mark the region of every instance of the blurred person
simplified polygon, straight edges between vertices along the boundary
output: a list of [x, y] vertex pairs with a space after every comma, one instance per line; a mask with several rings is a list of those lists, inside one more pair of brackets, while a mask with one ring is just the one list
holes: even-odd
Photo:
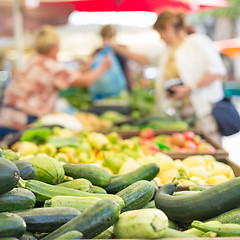
[[[127, 81], [127, 87], [128, 91], [131, 91], [132, 87], [132, 82], [130, 78], [129, 70], [128, 65], [128, 61], [129, 59], [137, 62], [142, 65], [145, 65], [149, 63], [148, 58], [145, 56], [141, 54], [135, 53], [131, 51], [127, 48], [127, 46], [119, 44], [116, 41], [116, 29], [111, 25], [106, 25], [102, 27], [100, 31], [100, 35], [102, 39], [103, 44], [103, 48], [106, 45], [110, 45], [115, 53], [120, 65], [123, 72]], [[96, 54], [100, 49], [97, 49], [95, 53]]]
[[219, 141], [221, 136], [218, 130], [218, 125], [215, 118], [213, 117], [212, 112], [214, 105], [223, 100], [224, 96], [222, 82], [226, 77], [226, 70], [219, 54], [215, 48], [211, 39], [204, 35], [194, 32], [193, 28], [186, 25], [185, 16], [183, 13], [176, 13], [169, 11], [163, 11], [158, 17], [153, 27], [159, 34], [166, 45], [160, 59], [159, 66], [159, 74], [156, 81], [157, 107], [158, 110], [163, 110], [172, 105], [181, 118], [185, 118], [197, 116], [196, 127], [209, 133]]
[[97, 68], [84, 72], [77, 71], [73, 72], [66, 70], [57, 60], [57, 55], [59, 51], [59, 45], [60, 41], [59, 36], [54, 27], [46, 25], [41, 27], [36, 33], [34, 39], [34, 49], [36, 50], [36, 54], [30, 58], [28, 62], [25, 64], [24, 69], [18, 72], [9, 83], [5, 90], [1, 108], [0, 109], [0, 138], [3, 138], [6, 134], [15, 132], [36, 120], [38, 117], [52, 112], [59, 95], [59, 90], [66, 89], [71, 86], [78, 87], [84, 87], [89, 86], [96, 82], [101, 75], [110, 68], [111, 64], [109, 57], [107, 56]]

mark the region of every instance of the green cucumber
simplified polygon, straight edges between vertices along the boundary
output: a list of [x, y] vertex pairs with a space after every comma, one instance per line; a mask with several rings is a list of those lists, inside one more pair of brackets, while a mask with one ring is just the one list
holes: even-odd
[[46, 183], [55, 184], [61, 183], [64, 179], [65, 174], [64, 171], [63, 167], [57, 160], [53, 158], [48, 156], [43, 156], [45, 157], [38, 157], [28, 158], [27, 161], [29, 161], [33, 166], [36, 172], [36, 176], [35, 179]]
[[172, 221], [168, 219], [168, 228], [169, 228], [177, 230], [178, 229], [178, 225]]
[[191, 185], [193, 186], [189, 186], [189, 190], [192, 191], [202, 191], [208, 189], [212, 187], [212, 185]]
[[205, 232], [198, 230], [200, 229], [195, 228], [191, 228], [184, 231], [184, 233], [185, 233], [196, 236], [197, 237], [202, 237], [205, 233]]
[[102, 187], [106, 186], [110, 183], [111, 179], [111, 176], [109, 172], [105, 169], [99, 166], [88, 164], [83, 164], [79, 165], [73, 164], [66, 164], [63, 166], [66, 175], [74, 178], [75, 179], [80, 178], [84, 178], [88, 180], [94, 185], [96, 185]]
[[84, 212], [89, 208], [95, 204], [97, 202], [101, 200], [100, 198], [92, 197], [83, 197], [65, 196], [55, 196], [49, 200], [45, 201], [45, 207], [72, 207], [82, 212]]
[[238, 224], [223, 224], [217, 221], [211, 221], [204, 223], [196, 220], [192, 222], [191, 226], [196, 228], [202, 231], [207, 232], [213, 232], [217, 233], [218, 236], [223, 236], [227, 237], [232, 236], [240, 236], [240, 225]]
[[34, 179], [35, 179], [36, 175], [36, 172], [34, 168], [30, 162], [26, 160], [18, 160], [13, 163], [16, 165], [20, 172], [20, 177], [25, 180]]
[[155, 189], [152, 183], [148, 181], [144, 180], [142, 180], [134, 183], [129, 186], [116, 194], [117, 196], [121, 197], [124, 201], [125, 205], [123, 209], [122, 208], [122, 212], [126, 211], [133, 210], [141, 208], [149, 202], [152, 198], [154, 194], [155, 190]]
[[160, 238], [164, 233], [168, 226], [168, 221], [167, 217], [161, 210], [155, 209], [140, 209], [138, 210], [134, 210], [125, 212], [120, 215], [118, 221], [114, 224], [113, 229], [114, 235], [118, 238], [122, 238], [126, 239], [135, 238], [135, 239], [142, 238], [148, 239], [149, 238]]
[[198, 193], [201, 192], [197, 190], [195, 191], [178, 191], [173, 193], [173, 196], [178, 196], [189, 195]]
[[20, 240], [18, 238], [12, 237], [8, 237], [4, 238], [0, 238], [2, 240]]
[[26, 224], [24, 220], [19, 216], [13, 213], [3, 212], [5, 213], [0, 213], [0, 238], [12, 237], [16, 237], [18, 238], [22, 236], [26, 230]]
[[34, 194], [30, 191], [26, 189], [19, 188], [15, 188], [10, 191], [2, 195], [0, 195], [0, 212], [5, 212], [21, 210], [33, 208], [34, 207], [36, 202], [36, 198]]
[[240, 224], [240, 208], [237, 208], [233, 209], [229, 211], [223, 213], [213, 218], [206, 220], [209, 221], [218, 221], [222, 223], [229, 223]]
[[21, 237], [19, 240], [37, 240], [36, 236], [33, 234], [29, 232], [25, 232]]
[[15, 215], [16, 214], [23, 218], [27, 225], [27, 231], [35, 233], [35, 232], [42, 233], [49, 233], [55, 230], [64, 224], [81, 214], [81, 212], [74, 208], [66, 207], [56, 207], [54, 208], [36, 208], [19, 212], [15, 212]]
[[78, 231], [70, 231], [56, 238], [55, 239], [55, 240], [66, 239], [82, 239], [82, 235], [83, 237], [82, 233], [81, 233]]
[[106, 190], [105, 189], [98, 186], [93, 185], [92, 192], [93, 193], [103, 194], [107, 194]]
[[146, 164], [127, 174], [122, 175], [116, 178], [112, 179], [111, 183], [107, 186], [106, 185], [105, 189], [108, 193], [112, 193], [114, 194], [122, 190], [127, 187], [133, 183], [137, 181], [143, 180], [147, 180], [150, 181], [156, 177], [160, 170], [158, 165], [155, 163], [148, 163], [150, 164]]
[[88, 239], [92, 238], [96, 236], [107, 229], [114, 224], [117, 220], [119, 216], [121, 209], [119, 203], [114, 199], [103, 199], [94, 205], [85, 212], [80, 215], [62, 226], [55, 231], [50, 234], [41, 240], [54, 239], [58, 237], [67, 232], [74, 230], [78, 231], [82, 233], [84, 239]]
[[96, 239], [113, 239], [114, 237], [113, 230], [113, 226], [110, 227], [106, 230], [95, 237], [93, 238]]
[[0, 157], [0, 194], [3, 194], [11, 190], [16, 186], [18, 182], [20, 177], [20, 173], [18, 169], [14, 163], [7, 159], [2, 157]]
[[185, 224], [189, 224], [194, 220], [206, 220], [219, 215], [223, 213], [239, 206], [240, 198], [240, 177], [229, 180], [229, 181], [215, 185], [210, 188], [194, 194], [189, 195], [177, 196], [171, 196], [176, 189], [177, 185], [176, 183], [170, 183], [165, 185], [156, 193], [155, 198], [155, 203], [157, 208], [165, 212], [169, 219], [177, 223]]
[[161, 237], [162, 238], [196, 238], [196, 236], [182, 232], [174, 229], [168, 228], [167, 228], [165, 232]]
[[152, 200], [146, 204], [142, 207], [143, 209], [148, 208], [156, 208], [155, 203], [155, 202], [156, 201]]
[[76, 179], [69, 181], [58, 184], [58, 186], [70, 188], [86, 192], [92, 192], [93, 187], [92, 183], [88, 180], [83, 178], [78, 178], [80, 179]]
[[113, 198], [117, 200], [122, 209], [124, 205], [124, 201], [118, 196], [109, 194], [97, 194], [85, 192], [69, 188], [64, 187], [60, 187], [56, 185], [52, 185], [35, 180], [33, 180], [25, 181], [20, 179], [19, 184], [20, 186], [25, 188], [31, 191], [35, 195], [38, 202], [43, 202], [56, 196], [66, 196], [87, 197], [94, 197], [102, 199], [109, 198]]

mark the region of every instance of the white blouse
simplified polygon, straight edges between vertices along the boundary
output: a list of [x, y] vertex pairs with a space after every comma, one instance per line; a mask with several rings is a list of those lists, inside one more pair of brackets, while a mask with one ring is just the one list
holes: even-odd
[[[220, 55], [215, 48], [211, 39], [206, 36], [201, 34], [196, 33], [190, 35], [185, 39], [183, 43], [176, 51], [176, 62], [181, 79], [185, 85], [188, 85], [192, 87], [207, 73], [226, 75], [226, 70], [222, 61]], [[217, 102], [223, 98], [224, 94], [221, 79], [215, 81], [209, 85], [195, 90], [191, 92], [190, 96], [191, 102], [196, 113], [197, 117], [201, 118], [211, 113], [212, 108], [212, 104]], [[168, 106], [167, 101], [170, 101], [165, 97], [164, 88], [164, 84], [166, 80], [164, 74], [164, 70], [171, 48], [166, 46], [160, 57], [159, 66], [159, 74], [156, 83], [157, 105], [158, 110], [164, 110]]]

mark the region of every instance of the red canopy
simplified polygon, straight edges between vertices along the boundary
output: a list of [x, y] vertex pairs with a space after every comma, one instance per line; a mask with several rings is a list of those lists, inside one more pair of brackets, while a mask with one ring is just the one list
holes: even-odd
[[73, 1], [71, 2], [76, 10], [81, 11], [93, 12], [96, 11], [144, 11], [155, 12], [159, 13], [162, 10], [168, 8], [180, 9], [186, 11], [194, 11], [208, 8], [225, 7], [230, 6], [226, 0], [139, 0], [135, 1], [131, 0], [84, 0], [82, 1]]

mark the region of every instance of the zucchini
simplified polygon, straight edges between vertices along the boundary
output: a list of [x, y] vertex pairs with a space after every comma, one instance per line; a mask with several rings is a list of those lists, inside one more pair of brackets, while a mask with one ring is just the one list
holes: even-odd
[[173, 193], [173, 196], [178, 196], [189, 195], [198, 193], [201, 192], [197, 190], [195, 191], [178, 191]]
[[113, 226], [110, 227], [106, 230], [95, 237], [93, 238], [96, 239], [113, 239], [114, 237], [113, 230]]
[[8, 237], [4, 238], [0, 238], [2, 240], [18, 240], [18, 238], [12, 237]]
[[78, 231], [70, 231], [56, 238], [55, 239], [55, 240], [66, 239], [82, 239], [82, 233], [81, 233]]
[[169, 228], [167, 228], [165, 232], [161, 237], [162, 238], [196, 238], [196, 236], [183, 232], [173, 229]]
[[19, 212], [14, 213], [23, 218], [27, 225], [27, 231], [34, 233], [36, 232], [41, 233], [49, 233], [55, 230], [67, 222], [71, 220], [81, 214], [81, 212], [74, 208], [66, 207], [58, 207], [54, 208], [36, 208]]
[[66, 196], [87, 197], [94, 197], [102, 199], [109, 198], [113, 198], [117, 200], [122, 208], [124, 206], [124, 202], [119, 196], [108, 194], [97, 194], [85, 192], [77, 190], [64, 187], [60, 187], [56, 185], [52, 185], [35, 180], [33, 180], [25, 181], [20, 179], [19, 184], [20, 186], [25, 188], [31, 191], [36, 196], [36, 200], [39, 202], [43, 202], [56, 196]]
[[159, 238], [163, 235], [166, 230], [168, 226], [168, 221], [167, 217], [161, 210], [155, 209], [138, 209], [140, 210], [135, 210], [122, 213], [119, 217], [118, 221], [114, 224], [113, 229], [114, 235], [118, 238], [125, 238], [123, 239], [136, 238], [134, 239], [143, 238], [147, 239], [150, 238]]
[[[213, 232], [217, 233], [218, 236], [227, 236], [225, 237], [232, 236], [240, 236], [240, 225], [238, 224], [223, 224], [217, 221], [210, 221], [205, 223], [198, 221], [193, 221], [191, 225], [191, 226], [196, 228], [202, 231], [207, 232]], [[204, 233], [203, 237], [205, 235]]]
[[240, 208], [237, 208], [233, 209], [229, 211], [223, 213], [215, 217], [208, 220], [206, 221], [218, 221], [222, 223], [229, 223], [240, 224]]
[[35, 179], [36, 175], [36, 172], [34, 168], [30, 162], [26, 160], [18, 160], [13, 163], [16, 165], [20, 172], [20, 177], [25, 180], [34, 179]]
[[63, 166], [66, 175], [71, 177], [75, 179], [80, 178], [84, 178], [88, 180], [94, 185], [96, 185], [102, 187], [106, 186], [110, 183], [111, 179], [111, 176], [109, 172], [105, 169], [101, 167], [95, 165], [87, 164], [75, 165], [77, 164], [66, 164]]
[[155, 188], [151, 182], [145, 180], [141, 180], [134, 183], [129, 186], [116, 194], [117, 196], [121, 197], [124, 201], [125, 205], [122, 210], [122, 212], [126, 211], [133, 210], [141, 208], [149, 202], [152, 198], [154, 194], [155, 190]]
[[50, 234], [42, 239], [43, 240], [50, 239], [54, 239], [58, 237], [67, 232], [74, 230], [78, 231], [82, 233], [84, 239], [88, 239], [92, 238], [96, 236], [107, 229], [114, 224], [117, 220], [119, 216], [121, 209], [119, 203], [114, 199], [103, 199], [94, 205], [85, 212], [80, 215], [62, 226], [55, 231]]
[[29, 232], [25, 232], [21, 237], [19, 240], [37, 240], [36, 236], [33, 234]]
[[108, 193], [112, 193], [114, 194], [122, 190], [127, 187], [133, 183], [137, 181], [143, 180], [147, 180], [150, 181], [156, 177], [160, 170], [158, 165], [155, 163], [150, 163], [142, 166], [133, 171], [113, 179], [109, 185], [105, 187], [105, 189]]
[[84, 212], [89, 208], [95, 204], [97, 202], [101, 200], [100, 198], [92, 197], [83, 197], [65, 196], [56, 196], [47, 201], [46, 199], [44, 207], [45, 206], [46, 207], [72, 207], [82, 212]]
[[5, 212], [21, 210], [33, 208], [34, 207], [36, 202], [36, 198], [34, 194], [30, 191], [26, 189], [19, 188], [15, 188], [10, 191], [2, 195], [0, 195], [0, 212]]
[[58, 186], [70, 188], [86, 192], [92, 192], [93, 187], [92, 183], [88, 180], [83, 178], [78, 178], [80, 179], [76, 179], [69, 181], [58, 184]]
[[38, 157], [28, 158], [27, 161], [29, 161], [33, 166], [36, 172], [36, 176], [35, 179], [46, 183], [55, 184], [61, 183], [64, 179], [65, 174], [64, 171], [63, 166], [55, 159], [51, 157], [45, 156], [43, 157]]
[[16, 186], [18, 182], [20, 177], [20, 173], [18, 169], [14, 163], [7, 159], [2, 157], [0, 157], [0, 194], [3, 194], [11, 190]]
[[103, 194], [107, 194], [106, 190], [105, 189], [98, 186], [93, 185], [92, 192], [93, 193]]
[[155, 202], [156, 201], [152, 200], [146, 204], [142, 207], [143, 209], [148, 208], [156, 208], [155, 203]]
[[155, 203], [157, 208], [165, 212], [169, 219], [178, 223], [187, 224], [191, 223], [194, 220], [206, 220], [210, 218], [214, 217], [239, 206], [240, 196], [240, 177], [229, 180], [229, 181], [215, 185], [210, 188], [194, 194], [189, 195], [177, 196], [171, 196], [176, 189], [177, 185], [176, 183], [170, 183], [165, 185], [156, 193], [155, 198]]
[[19, 216], [13, 213], [9, 213], [5, 212], [4, 213], [0, 213], [0, 238], [13, 237], [14, 237], [18, 238], [22, 236], [26, 230], [26, 224], [24, 220]]

